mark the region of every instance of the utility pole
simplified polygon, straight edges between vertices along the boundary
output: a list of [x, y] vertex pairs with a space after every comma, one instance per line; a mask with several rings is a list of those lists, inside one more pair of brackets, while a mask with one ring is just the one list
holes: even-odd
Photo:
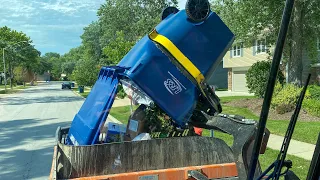
[[5, 48], [3, 48], [3, 60], [4, 72], [4, 76], [5, 90], [6, 93], [6, 86], [7, 82], [6, 79], [7, 81], [6, 77], [6, 73], [5, 60], [5, 56], [4, 58], [5, 54], [4, 55], [5, 51]]

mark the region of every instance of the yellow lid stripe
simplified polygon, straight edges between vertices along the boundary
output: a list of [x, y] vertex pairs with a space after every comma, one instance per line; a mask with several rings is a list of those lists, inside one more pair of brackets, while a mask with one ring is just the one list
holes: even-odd
[[149, 38], [153, 41], [158, 43], [163, 46], [166, 50], [170, 52], [173, 57], [184, 67], [197, 82], [199, 84], [204, 80], [204, 76], [203, 75], [197, 67], [180, 51], [169, 39], [164, 36], [157, 33], [156, 30], [154, 30], [149, 34]]

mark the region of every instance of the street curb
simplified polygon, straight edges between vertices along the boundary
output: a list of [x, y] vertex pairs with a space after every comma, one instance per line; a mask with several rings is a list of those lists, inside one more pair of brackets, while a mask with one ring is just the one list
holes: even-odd
[[108, 119], [113, 122], [115, 123], [122, 124], [124, 123], [122, 123], [114, 117], [112, 115], [108, 114], [107, 120]]
[[71, 88], [71, 90], [75, 95], [79, 96], [84, 99], [87, 99], [85, 98], [78, 93], [79, 92], [73, 91]]

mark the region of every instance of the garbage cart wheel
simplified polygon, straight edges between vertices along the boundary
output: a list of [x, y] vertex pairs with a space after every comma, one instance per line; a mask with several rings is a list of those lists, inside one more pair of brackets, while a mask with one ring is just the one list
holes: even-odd
[[161, 20], [163, 20], [171, 14], [174, 14], [178, 12], [179, 10], [175, 7], [168, 7], [164, 9], [161, 14]]
[[185, 7], [188, 18], [193, 22], [198, 23], [203, 21], [209, 16], [210, 10], [210, 4], [208, 0], [188, 0]]

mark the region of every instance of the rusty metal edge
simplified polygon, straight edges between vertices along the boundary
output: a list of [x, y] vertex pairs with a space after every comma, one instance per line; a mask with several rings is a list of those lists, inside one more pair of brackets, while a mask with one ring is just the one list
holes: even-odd
[[49, 178], [51, 180], [55, 180], [57, 179], [56, 166], [57, 151], [57, 145], [54, 146], [54, 151], [53, 156], [52, 165]]

